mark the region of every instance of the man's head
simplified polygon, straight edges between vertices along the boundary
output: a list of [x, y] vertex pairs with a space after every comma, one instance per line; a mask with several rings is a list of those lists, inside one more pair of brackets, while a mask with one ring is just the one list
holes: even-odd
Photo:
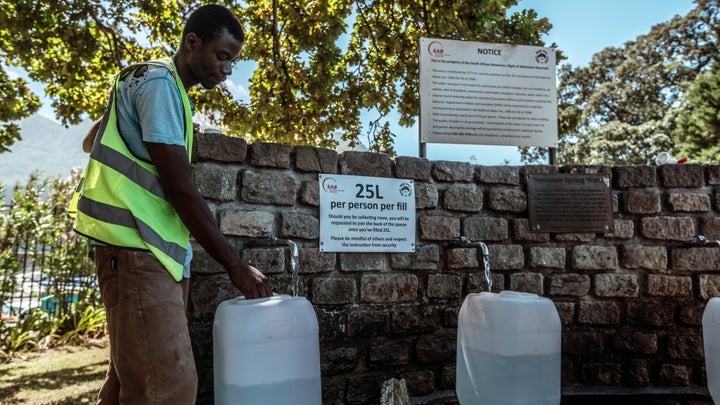
[[244, 33], [240, 22], [235, 14], [230, 10], [220, 5], [204, 5], [194, 11], [188, 19], [184, 28], [182, 37], [183, 43], [189, 33], [195, 33], [198, 37], [204, 41], [209, 41], [215, 39], [221, 34], [224, 28], [234, 38], [243, 44], [244, 40]]
[[244, 40], [242, 27], [237, 17], [227, 8], [217, 5], [205, 5], [194, 11], [190, 16], [184, 28], [181, 45], [175, 59], [179, 74], [186, 88], [199, 84], [209, 89], [224, 81], [232, 72], [232, 63], [238, 56]]

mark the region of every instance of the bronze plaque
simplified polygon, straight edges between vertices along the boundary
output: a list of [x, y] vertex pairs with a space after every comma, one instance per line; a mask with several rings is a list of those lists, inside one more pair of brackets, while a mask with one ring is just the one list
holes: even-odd
[[614, 232], [612, 204], [612, 191], [609, 177], [605, 175], [554, 174], [552, 175], [531, 175], [528, 179], [528, 195], [529, 227], [532, 232], [577, 233], [598, 232]]

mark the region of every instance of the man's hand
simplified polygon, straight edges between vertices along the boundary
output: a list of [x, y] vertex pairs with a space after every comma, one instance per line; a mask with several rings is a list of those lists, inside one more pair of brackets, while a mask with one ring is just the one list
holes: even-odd
[[242, 263], [227, 270], [233, 284], [243, 295], [247, 299], [253, 299], [257, 298], [270, 297], [272, 292], [269, 282], [266, 276], [261, 273], [257, 268]]

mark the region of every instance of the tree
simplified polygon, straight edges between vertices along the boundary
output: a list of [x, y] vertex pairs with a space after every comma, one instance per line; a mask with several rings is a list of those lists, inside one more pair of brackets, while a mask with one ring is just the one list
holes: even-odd
[[[685, 16], [678, 16], [667, 22], [654, 26], [648, 34], [642, 35], [618, 48], [609, 47], [594, 55], [588, 67], [575, 68], [566, 64], [559, 69], [558, 112], [560, 139], [558, 163], [613, 164], [649, 164], [660, 151], [677, 152], [676, 141], [673, 137], [680, 106], [687, 90], [699, 74], [708, 69], [717, 53], [719, 43], [718, 0], [697, 0], [697, 7]], [[536, 149], [526, 149], [522, 158], [527, 162], [541, 158], [543, 152]]]
[[678, 115], [676, 128], [674, 133], [678, 143], [680, 154], [691, 157], [695, 160], [702, 162], [711, 161], [718, 162], [720, 158], [720, 61], [715, 61], [712, 69], [701, 74], [693, 83], [687, 93], [685, 106]]
[[[191, 92], [191, 97], [201, 111], [233, 133], [255, 140], [334, 147], [333, 132], [353, 143], [359, 140], [363, 126], [359, 115], [365, 111], [374, 112], [377, 119], [368, 124], [371, 150], [393, 153], [393, 137], [387, 117], [393, 110], [398, 112], [400, 125], [411, 126], [418, 116], [418, 45], [420, 36], [529, 45], [544, 45], [540, 39], [551, 27], [546, 18], [539, 18], [533, 10], [523, 10], [508, 16], [508, 9], [517, 4], [517, 0], [341, 0], [319, 1], [293, 0], [256, 0], [246, 2], [226, 1], [245, 23], [247, 38], [241, 58], [258, 61], [250, 83], [250, 102], [242, 105], [225, 86], [209, 92]], [[173, 53], [183, 20], [199, 2], [178, 3], [170, 0], [48, 1], [31, 0], [26, 2], [4, 2], [0, 10], [0, 62], [26, 70], [32, 80], [43, 83], [57, 116], [65, 124], [78, 123], [86, 113], [95, 118], [101, 114], [112, 75], [130, 63]]]

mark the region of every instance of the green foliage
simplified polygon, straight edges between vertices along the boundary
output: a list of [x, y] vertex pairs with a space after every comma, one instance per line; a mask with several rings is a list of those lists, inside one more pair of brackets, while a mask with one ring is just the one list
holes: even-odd
[[678, 116], [675, 134], [680, 150], [680, 154], [690, 157], [694, 160], [702, 162], [713, 161], [717, 163], [720, 159], [720, 62], [716, 60], [712, 69], [700, 75], [688, 91], [685, 105]]
[[[246, 42], [241, 58], [258, 62], [251, 78], [249, 103], [240, 103], [224, 86], [208, 92], [192, 91], [190, 95], [197, 107], [229, 133], [247, 137], [250, 141], [265, 141], [335, 147], [334, 133], [353, 143], [358, 142], [363, 127], [367, 127], [371, 150], [393, 153], [393, 137], [387, 116], [399, 116], [397, 125], [413, 126], [419, 111], [418, 45], [420, 36], [542, 46], [542, 37], [552, 26], [530, 9], [508, 15], [508, 9], [516, 5], [518, 0], [360, 0], [300, 1], [256, 0], [246, 2], [222, 1], [236, 11], [246, 28]], [[106, 2], [95, 0], [80, 2], [30, 0], [6, 4], [0, 10], [0, 62], [26, 70], [32, 80], [43, 83], [57, 116], [65, 124], [77, 123], [87, 112], [93, 119], [100, 116], [113, 74], [126, 65], [149, 58], [172, 54], [177, 45], [183, 21], [199, 2], [117, 0]], [[376, 117], [371, 123], [362, 123], [360, 116], [365, 111]]]
[[[648, 34], [642, 35], [618, 48], [609, 47], [594, 55], [588, 66], [577, 68], [564, 64], [559, 70], [558, 105], [558, 125], [560, 136], [558, 163], [611, 164], [651, 164], [659, 151], [677, 152], [677, 140], [673, 138], [680, 106], [688, 89], [698, 75], [710, 67], [720, 45], [718, 13], [718, 2], [713, 0], [698, 0], [696, 8], [685, 16], [678, 16], [667, 22], [654, 26]], [[532, 149], [525, 149], [523, 157], [524, 161], [531, 162], [542, 154]]]
[[[80, 343], [86, 339], [96, 337], [103, 333], [105, 317], [97, 289], [89, 288], [95, 280], [94, 269], [87, 256], [87, 244], [84, 238], [77, 238], [71, 228], [71, 222], [67, 218], [67, 208], [80, 175], [77, 170], [67, 179], [50, 178], [41, 180], [37, 174], [33, 174], [25, 186], [16, 186], [11, 205], [0, 213], [0, 305], [9, 304], [12, 298], [18, 298], [21, 277], [32, 262], [32, 270], [41, 270], [42, 280], [48, 281], [42, 291], [38, 286], [30, 292], [35, 300], [42, 299], [40, 308], [33, 308], [23, 314], [4, 314], [5, 318], [0, 321], [0, 359], [11, 357], [16, 351], [42, 349], [52, 345], [66, 343]], [[84, 280], [88, 286], [77, 285], [79, 280]], [[26, 303], [31, 300], [27, 296]]]

